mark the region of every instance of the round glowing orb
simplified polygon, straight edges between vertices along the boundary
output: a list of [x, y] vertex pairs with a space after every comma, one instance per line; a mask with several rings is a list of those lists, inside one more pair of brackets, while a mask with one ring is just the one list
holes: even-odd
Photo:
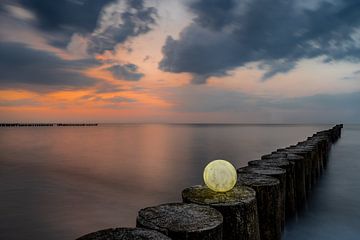
[[219, 192], [225, 192], [230, 190], [235, 186], [237, 179], [237, 173], [235, 167], [229, 162], [225, 160], [215, 160], [211, 162], [205, 167], [203, 174], [204, 181], [208, 188], [209, 188], [214, 191]]

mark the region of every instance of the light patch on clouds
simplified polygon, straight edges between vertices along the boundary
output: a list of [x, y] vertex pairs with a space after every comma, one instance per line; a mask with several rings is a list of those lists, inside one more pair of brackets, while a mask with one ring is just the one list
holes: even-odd
[[94, 31], [92, 35], [97, 36], [98, 36], [105, 33], [108, 29], [114, 26], [118, 26], [123, 24], [122, 14], [126, 11], [126, 1], [119, 0], [117, 1], [109, 4], [103, 8], [99, 16], [97, 27]]
[[87, 51], [88, 47], [88, 42], [87, 38], [83, 37], [82, 35], [74, 33], [68, 45], [67, 46], [67, 51], [71, 54], [76, 58], [80, 59], [83, 58], [88, 58], [90, 57]]
[[36, 18], [34, 14], [28, 10], [20, 6], [16, 5], [6, 5], [5, 8], [12, 16], [20, 20], [27, 21], [32, 21], [36, 20]]

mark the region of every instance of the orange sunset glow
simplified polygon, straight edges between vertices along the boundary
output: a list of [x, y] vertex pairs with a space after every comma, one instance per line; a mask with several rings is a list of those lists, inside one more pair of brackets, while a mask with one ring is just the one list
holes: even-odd
[[[8, 71], [17, 71], [17, 74], [2, 71], [0, 86], [0, 113], [3, 121], [71, 121], [76, 120], [110, 122], [196, 122], [200, 121], [213, 122], [285, 122], [289, 121], [310, 122], [322, 122], [324, 114], [332, 120], [337, 120], [337, 110], [352, 109], [344, 113], [350, 122], [359, 120], [359, 110], [351, 103], [359, 98], [360, 89], [357, 57], [344, 52], [342, 58], [333, 56], [325, 47], [318, 53], [292, 59], [285, 52], [298, 51], [295, 46], [284, 51], [284, 56], [269, 57], [274, 48], [264, 51], [263, 56], [249, 57], [257, 52], [255, 44], [253, 53], [242, 42], [234, 43], [236, 29], [223, 29], [204, 24], [199, 16], [204, 17], [195, 2], [167, 1], [158, 0], [135, 7], [122, 1], [110, 1], [97, 9], [97, 16], [88, 16], [85, 9], [88, 5], [76, 4], [74, 11], [79, 11], [83, 8], [84, 19], [89, 17], [89, 22], [81, 28], [82, 21], [53, 19], [45, 12], [38, 12], [35, 3], [8, 2], [3, 5], [1, 13], [0, 40], [3, 46], [3, 67]], [[335, 105], [320, 99], [341, 99], [342, 106], [335, 106], [336, 110], [325, 110], [323, 115], [318, 109], [327, 109]], [[321, 5], [309, 4], [300, 5], [299, 9], [311, 11], [321, 11]], [[241, 10], [238, 14], [230, 15], [241, 25]], [[351, 33], [354, 48], [356, 48], [357, 30]], [[128, 20], [123, 17], [130, 8], [132, 16]], [[125, 21], [131, 21], [132, 29], [126, 29]], [[341, 26], [334, 27], [325, 31], [340, 31]], [[17, 66], [7, 66], [9, 62], [19, 62]], [[296, 26], [286, 34], [290, 37]], [[274, 38], [281, 32], [273, 31]], [[290, 102], [294, 105], [290, 108], [285, 106]], [[312, 38], [308, 42], [317, 46]], [[268, 44], [265, 39], [262, 48]], [[300, 119], [296, 112], [302, 112]], [[315, 31], [309, 26], [307, 31]], [[24, 59], [19, 51], [26, 55]], [[239, 55], [232, 56], [238, 50]], [[51, 22], [52, 28], [46, 27]], [[250, 40], [250, 33], [245, 33]], [[306, 16], [290, 16], [294, 18]], [[328, 39], [334, 42], [338, 39]]]

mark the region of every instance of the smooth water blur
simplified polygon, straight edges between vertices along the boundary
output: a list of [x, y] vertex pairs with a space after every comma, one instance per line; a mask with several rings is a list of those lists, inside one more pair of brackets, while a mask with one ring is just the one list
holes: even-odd
[[[209, 161], [220, 158], [230, 160], [236, 167], [245, 166], [248, 161], [255, 159], [280, 147], [284, 147], [304, 139], [319, 130], [328, 129], [328, 125], [311, 126], [307, 125], [175, 125], [138, 124], [130, 125], [120, 124], [118, 125], [101, 125], [97, 127], [68, 127], [0, 128], [0, 239], [8, 240], [35, 239], [57, 240], [74, 239], [86, 233], [105, 228], [123, 226], [135, 226], [137, 211], [141, 208], [167, 202], [181, 201], [180, 191], [187, 186], [202, 183], [202, 170]], [[346, 220], [348, 215], [359, 217], [357, 210], [360, 206], [359, 173], [359, 161], [356, 157], [359, 151], [359, 128], [345, 128], [343, 138], [334, 149], [328, 171], [322, 182], [324, 192], [314, 195], [310, 208], [319, 200], [319, 215], [326, 213], [326, 219], [319, 218], [318, 229], [326, 232], [333, 228], [333, 224]], [[327, 238], [300, 237], [298, 231], [306, 235], [316, 224], [318, 217], [308, 212], [298, 219], [298, 224], [288, 227], [286, 233], [287, 239], [333, 239]], [[349, 222], [349, 230], [353, 229], [350, 224], [359, 224], [359, 220]], [[349, 234], [348, 229], [339, 228], [338, 230]], [[343, 197], [334, 199], [332, 193]]]
[[360, 125], [345, 125], [342, 132], [342, 136], [332, 149], [327, 169], [314, 189], [308, 203], [308, 208], [299, 215], [298, 219], [287, 224], [285, 231], [285, 240], [302, 240], [306, 239], [323, 240], [360, 240]]

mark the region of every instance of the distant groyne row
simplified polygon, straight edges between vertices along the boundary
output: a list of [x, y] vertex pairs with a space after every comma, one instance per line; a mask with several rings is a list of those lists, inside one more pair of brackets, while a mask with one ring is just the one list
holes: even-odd
[[98, 123], [0, 123], [0, 127], [62, 127], [79, 126], [98, 126]]
[[327, 130], [317, 132], [305, 140], [284, 148], [278, 149], [268, 154], [261, 156], [261, 159], [249, 161], [248, 166], [237, 169], [238, 179], [236, 186], [230, 191], [221, 193], [213, 191], [201, 184], [184, 189], [181, 194], [183, 202], [179, 203], [168, 203], [141, 209], [136, 220], [136, 228], [111, 228], [84, 235], [76, 240], [129, 240], [133, 239], [156, 240], [261, 240], [280, 240], [285, 225], [288, 220], [294, 217], [303, 209], [311, 195], [313, 189], [326, 169], [332, 145], [341, 137], [342, 123]]

